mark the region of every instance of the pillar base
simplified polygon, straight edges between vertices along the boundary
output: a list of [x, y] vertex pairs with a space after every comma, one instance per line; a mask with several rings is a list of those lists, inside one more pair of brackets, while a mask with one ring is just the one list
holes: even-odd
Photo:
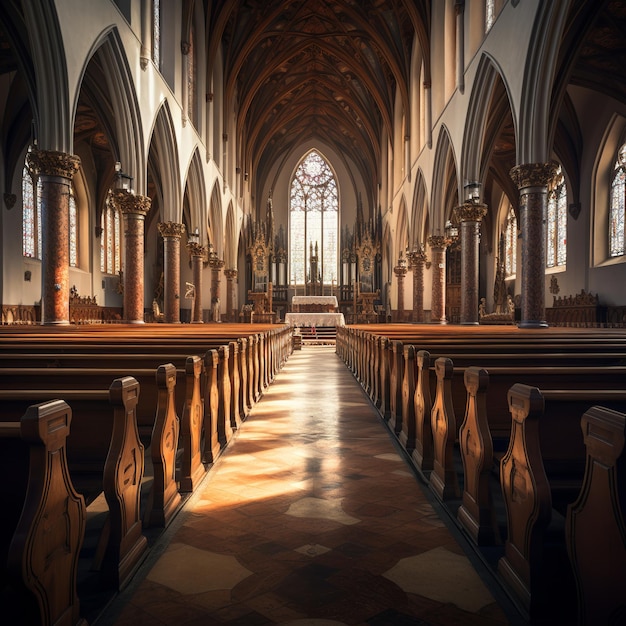
[[42, 322], [42, 325], [49, 326], [67, 326], [71, 323], [67, 320], [55, 320], [53, 321], [46, 321]]
[[549, 326], [547, 321], [540, 321], [524, 320], [526, 321], [521, 321], [518, 325], [519, 328], [546, 328]]
[[143, 320], [130, 320], [132, 321], [126, 320], [125, 323], [132, 324], [145, 324], [145, 321]]
[[460, 322], [460, 325], [465, 326], [475, 326], [479, 325], [479, 322], [477, 321], [469, 321], [465, 322]]

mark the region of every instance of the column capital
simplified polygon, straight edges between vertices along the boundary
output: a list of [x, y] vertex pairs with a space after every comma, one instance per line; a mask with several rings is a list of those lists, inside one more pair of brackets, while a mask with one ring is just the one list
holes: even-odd
[[34, 150], [27, 153], [26, 161], [31, 175], [35, 176], [40, 175], [62, 177], [71, 181], [78, 170], [81, 162], [79, 157], [62, 152], [42, 150]]
[[393, 270], [395, 275], [399, 278], [404, 277], [407, 273], [408, 270], [406, 266], [401, 266], [399, 265], [393, 268]]
[[175, 238], [180, 239], [186, 230], [185, 224], [180, 223], [170, 222], [164, 222], [158, 223], [157, 227], [161, 236], [164, 238]]
[[469, 201], [459, 206], [454, 209], [454, 213], [458, 221], [463, 222], [480, 222], [487, 212], [487, 205], [483, 204], [479, 204]]
[[109, 191], [109, 198], [115, 208], [121, 211], [123, 215], [135, 215], [139, 217], [145, 217], [151, 208], [151, 200], [148, 196], [137, 195], [128, 190], [122, 189], [114, 189]]
[[187, 248], [189, 252], [192, 257], [205, 257], [207, 249], [200, 244], [196, 242], [187, 242]]
[[227, 279], [230, 280], [236, 279], [238, 275], [238, 270], [234, 268], [224, 269], [224, 274]]
[[212, 257], [209, 257], [208, 261], [209, 265], [212, 269], [217, 270], [222, 269], [224, 265], [224, 261], [220, 259], [216, 256]]
[[547, 187], [556, 176], [559, 164], [554, 161], [543, 163], [534, 163], [517, 165], [510, 170], [509, 174], [517, 186], [519, 190], [530, 187]]
[[449, 238], [442, 235], [433, 235], [428, 237], [427, 241], [430, 247], [436, 249], [444, 249], [449, 246], [452, 242]]

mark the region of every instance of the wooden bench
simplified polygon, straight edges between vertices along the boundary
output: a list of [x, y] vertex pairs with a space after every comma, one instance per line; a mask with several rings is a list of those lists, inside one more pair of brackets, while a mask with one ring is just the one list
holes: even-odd
[[576, 582], [578, 603], [578, 623], [591, 624], [613, 624], [624, 623], [626, 619], [626, 599], [624, 595], [624, 584], [626, 574], [626, 414], [595, 405], [583, 414], [581, 425], [586, 448], [586, 463], [584, 477], [578, 497], [568, 508], [566, 518], [566, 543]]
[[3, 564], [0, 582], [0, 600], [3, 622], [9, 624], [40, 624], [75, 625], [84, 623], [80, 616], [80, 604], [77, 592], [78, 560], [85, 530], [85, 502], [75, 489], [70, 477], [65, 448], [70, 429], [72, 411], [64, 401], [55, 400], [28, 407], [19, 421], [0, 422], [0, 465], [4, 479], [0, 485], [0, 496], [2, 500], [2, 514], [0, 518], [0, 560]]
[[4, 410], [0, 418], [8, 422], [23, 413], [25, 406], [37, 401], [50, 398], [51, 394], [63, 399], [72, 407], [73, 421], [66, 448], [71, 480], [88, 505], [103, 491], [109, 511], [100, 539], [94, 565], [100, 572], [103, 585], [119, 589], [127, 583], [142, 559], [148, 543], [142, 532], [140, 509], [141, 484], [144, 471], [144, 447], [139, 438], [136, 421], [136, 408], [139, 395], [139, 383], [130, 376], [114, 379], [108, 389], [79, 390], [41, 389], [0, 391], [0, 402]]
[[512, 419], [511, 437], [508, 449], [501, 462], [500, 479], [507, 517], [507, 538], [498, 567], [499, 576], [532, 620], [539, 618], [568, 623], [576, 622], [575, 583], [565, 544], [565, 517], [567, 506], [575, 500], [582, 484], [585, 456], [580, 417], [594, 405], [600, 404], [622, 410], [626, 409], [626, 390], [545, 390], [516, 383], [509, 391], [509, 402]]

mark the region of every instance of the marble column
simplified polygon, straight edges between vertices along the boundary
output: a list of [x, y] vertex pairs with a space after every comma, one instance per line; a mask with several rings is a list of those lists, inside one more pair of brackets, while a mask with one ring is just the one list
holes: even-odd
[[185, 225], [173, 222], [158, 223], [158, 229], [164, 241], [164, 323], [180, 323], [180, 248], [181, 238], [185, 231]]
[[236, 281], [238, 274], [238, 270], [233, 268], [223, 270], [227, 281], [227, 317], [229, 322], [237, 321], [236, 316], [237, 309], [235, 301], [236, 289]]
[[430, 245], [432, 252], [431, 256], [432, 260], [432, 291], [431, 322], [435, 323], [446, 324], [447, 322], [445, 314], [446, 290], [446, 250], [451, 242], [449, 238], [439, 235], [434, 235], [428, 238], [428, 244]]
[[42, 323], [49, 325], [69, 325], [69, 208], [70, 186], [74, 175], [80, 166], [80, 158], [69, 154], [55, 151], [35, 150], [27, 153], [27, 163], [33, 179], [41, 181], [41, 206], [43, 239], [42, 244]]
[[412, 321], [415, 323], [424, 323], [424, 308], [423, 304], [424, 290], [424, 267], [430, 267], [430, 263], [427, 258], [423, 245], [408, 253], [408, 258], [413, 275], [413, 290]]
[[519, 326], [525, 328], [540, 328], [548, 326], [545, 316], [545, 230], [544, 219], [546, 214], [548, 198], [548, 186], [557, 174], [558, 162], [520, 164], [510, 170], [510, 176], [518, 186], [520, 198], [519, 203], [520, 227], [522, 239], [521, 318]]
[[191, 323], [203, 323], [202, 296], [202, 278], [203, 262], [206, 256], [206, 248], [195, 242], [188, 242], [187, 247], [190, 254], [192, 263], [192, 276], [194, 287], [194, 291], [193, 306], [191, 318]]
[[130, 323], [144, 323], [144, 232], [145, 218], [151, 206], [151, 199], [145, 196], [137, 195], [125, 189], [115, 189], [110, 192], [110, 199], [114, 207], [123, 214], [125, 227], [124, 282], [123, 287], [124, 291], [123, 302], [125, 322]]
[[461, 301], [460, 322], [467, 325], [478, 324], [479, 284], [479, 260], [480, 224], [487, 211], [486, 205], [468, 201], [455, 209], [455, 215], [460, 223], [461, 249]]
[[224, 265], [224, 261], [220, 259], [215, 255], [209, 254], [209, 264], [211, 268], [211, 318], [213, 322], [221, 322], [220, 280], [220, 272]]
[[407, 268], [406, 265], [398, 264], [393, 271], [397, 278], [397, 287], [398, 291], [397, 304], [397, 312], [398, 310], [397, 321], [400, 322], [404, 322], [404, 279], [407, 272]]

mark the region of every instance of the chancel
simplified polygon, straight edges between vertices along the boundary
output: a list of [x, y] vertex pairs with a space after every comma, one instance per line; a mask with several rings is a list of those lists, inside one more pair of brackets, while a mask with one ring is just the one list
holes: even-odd
[[0, 8], [0, 313], [0, 623], [53, 625], [223, 624], [607, 624], [626, 624], [626, 389], [626, 7], [615, 0], [532, 2], [513, 0], [81, 0], [10, 0]]

